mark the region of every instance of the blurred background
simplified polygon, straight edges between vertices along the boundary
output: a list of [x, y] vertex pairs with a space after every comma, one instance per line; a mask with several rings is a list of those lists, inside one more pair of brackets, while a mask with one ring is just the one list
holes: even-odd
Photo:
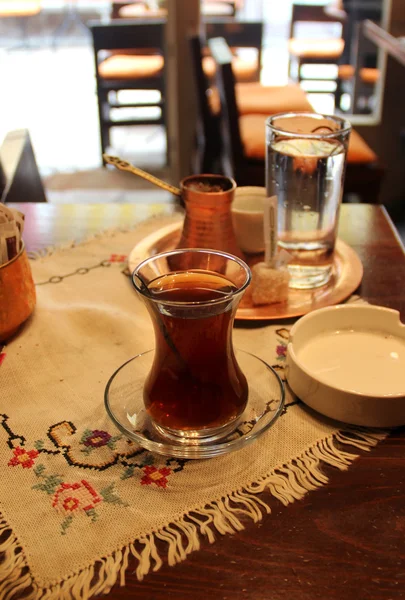
[[[97, 54], [93, 26], [98, 23], [108, 25], [150, 21], [167, 22], [170, 7], [192, 6], [181, 0], [0, 0], [0, 76], [2, 84], [0, 99], [0, 140], [4, 140], [10, 132], [24, 130], [28, 134], [48, 202], [131, 202], [140, 199], [133, 196], [134, 185], [153, 195], [150, 185], [117, 175], [102, 165], [101, 78], [130, 78], [139, 76], [127, 65], [135, 59], [127, 48], [119, 58], [113, 55], [120, 50], [120, 37], [115, 41], [118, 50]], [[264, 86], [284, 86], [292, 82], [304, 91], [312, 109], [323, 113], [346, 115], [375, 155], [385, 174], [392, 161], [389, 150], [379, 146], [385, 71], [385, 58], [379, 49], [361, 35], [361, 26], [367, 19], [382, 26], [395, 22], [403, 0], [213, 0], [199, 0], [200, 20], [208, 35], [209, 23], [227, 22], [231, 32], [233, 24], [261, 23], [260, 39], [255, 41], [256, 48], [239, 47], [236, 52], [242, 68], [253, 58], [258, 64], [252, 80]], [[159, 93], [150, 85], [148, 89], [129, 89], [109, 92], [108, 134], [104, 136], [106, 150], [177, 184], [171, 156], [178, 139], [169, 149], [167, 143], [168, 116], [162, 112]], [[387, 200], [388, 207], [399, 223], [404, 215], [402, 190], [399, 199]], [[399, 123], [397, 139], [392, 141], [392, 154], [403, 158], [405, 136]], [[173, 16], [175, 35], [182, 33], [181, 15]], [[102, 62], [105, 69], [118, 69], [119, 73], [102, 74]], [[309, 17], [302, 18], [302, 8], [310, 10]], [[185, 79], [182, 84], [184, 93], [190, 93]], [[165, 61], [164, 72], [173, 73]], [[300, 8], [301, 19], [294, 12]], [[286, 108], [280, 103], [280, 112]]]

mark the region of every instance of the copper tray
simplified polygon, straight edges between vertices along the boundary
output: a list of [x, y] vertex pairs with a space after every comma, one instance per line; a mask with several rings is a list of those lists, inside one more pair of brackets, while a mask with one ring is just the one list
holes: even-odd
[[[273, 304], [261, 306], [254, 306], [243, 301], [236, 314], [236, 320], [278, 320], [301, 316], [315, 309], [340, 303], [351, 295], [359, 285], [362, 279], [363, 271], [363, 266], [358, 256], [352, 248], [338, 238], [335, 249], [333, 271], [330, 282], [326, 285], [312, 290], [290, 290], [288, 301], [284, 303]], [[136, 245], [131, 252], [128, 259], [129, 267], [132, 272], [138, 264], [147, 258], [160, 252], [174, 249], [180, 238], [182, 223], [180, 222], [162, 228], [147, 236]]]

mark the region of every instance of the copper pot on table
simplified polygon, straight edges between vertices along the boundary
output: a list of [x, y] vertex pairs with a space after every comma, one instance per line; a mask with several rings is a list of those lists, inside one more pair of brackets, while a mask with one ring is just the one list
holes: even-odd
[[19, 253], [11, 260], [0, 266], [0, 342], [4, 342], [15, 334], [19, 328], [28, 318], [32, 313], [35, 307], [36, 301], [36, 292], [28, 259], [24, 245]]

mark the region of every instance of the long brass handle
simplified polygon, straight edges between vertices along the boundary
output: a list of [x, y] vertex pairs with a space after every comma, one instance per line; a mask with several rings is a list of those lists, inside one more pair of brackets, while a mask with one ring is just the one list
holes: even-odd
[[118, 157], [105, 154], [102, 155], [106, 163], [110, 164], [114, 166], [120, 170], [129, 172], [136, 175], [165, 190], [177, 196], [183, 195], [180, 189], [158, 178], [122, 159]]

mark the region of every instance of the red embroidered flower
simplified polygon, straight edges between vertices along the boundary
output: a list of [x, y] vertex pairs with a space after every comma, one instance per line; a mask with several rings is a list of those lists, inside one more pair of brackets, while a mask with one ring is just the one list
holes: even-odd
[[72, 484], [66, 483], [62, 483], [53, 496], [52, 506], [58, 510], [65, 513], [71, 513], [81, 511], [93, 510], [96, 504], [102, 501], [102, 499], [88, 482], [83, 480]]
[[18, 447], [13, 450], [14, 457], [8, 463], [9, 466], [16, 466], [20, 465], [24, 468], [30, 468], [35, 464], [35, 459], [39, 453], [37, 450], [31, 450], [27, 452], [24, 448]]
[[93, 430], [90, 435], [86, 437], [86, 438], [83, 442], [84, 445], [90, 447], [100, 447], [106, 445], [112, 437], [109, 433], [101, 430]]
[[159, 469], [153, 466], [145, 466], [143, 470], [144, 474], [141, 480], [141, 485], [146, 485], [155, 484], [160, 487], [166, 488], [168, 482], [167, 478], [171, 473], [171, 469], [166, 467]]
[[117, 263], [121, 263], [126, 262], [127, 258], [127, 255], [113, 254], [111, 254], [110, 258], [107, 260], [112, 263], [116, 262]]
[[276, 348], [276, 352], [278, 357], [283, 358], [287, 357], [286, 356], [287, 350], [287, 346], [283, 345], [278, 345]]
[[3, 362], [6, 356], [6, 353], [0, 353], [0, 367]]

